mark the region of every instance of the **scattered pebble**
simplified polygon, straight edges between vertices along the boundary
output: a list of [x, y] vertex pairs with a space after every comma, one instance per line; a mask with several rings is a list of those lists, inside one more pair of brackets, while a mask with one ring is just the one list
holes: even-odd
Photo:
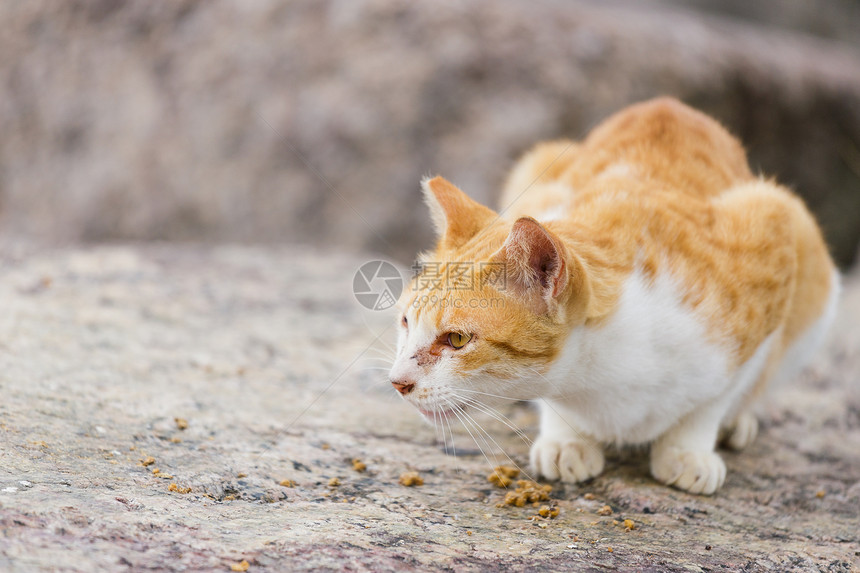
[[21, 480], [23, 481], [19, 481], [19, 484], [24, 487], [28, 488], [32, 486], [32, 484], [31, 482], [26, 480]]
[[588, 500], [594, 500], [595, 498], [594, 494], [589, 492], [590, 493], [586, 493], [583, 495], [583, 499]]
[[705, 550], [710, 551], [712, 548], [712, 546], [710, 545], [706, 545], [705, 548]]
[[17, 492], [18, 488], [16, 487], [7, 487], [3, 489], [2, 492], [7, 493], [13, 493]]
[[421, 486], [425, 483], [423, 479], [417, 472], [413, 471], [414, 472], [406, 472], [400, 475], [399, 480], [400, 484], [408, 487], [417, 486]]

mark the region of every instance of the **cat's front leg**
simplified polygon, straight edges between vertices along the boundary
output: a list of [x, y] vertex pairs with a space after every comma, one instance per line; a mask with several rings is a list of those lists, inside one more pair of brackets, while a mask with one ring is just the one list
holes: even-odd
[[714, 451], [721, 420], [728, 408], [721, 400], [698, 407], [684, 417], [672, 428], [656, 440], [651, 447], [651, 473], [659, 482], [696, 494], [711, 495], [723, 485], [726, 474], [726, 466], [721, 457]]
[[531, 447], [530, 456], [530, 466], [536, 474], [551, 480], [561, 479], [563, 481], [573, 483], [585, 481], [600, 474], [604, 467], [604, 456], [601, 445], [576, 428], [575, 420], [565, 412], [560, 411], [562, 407], [541, 400], [541, 424], [540, 435]]

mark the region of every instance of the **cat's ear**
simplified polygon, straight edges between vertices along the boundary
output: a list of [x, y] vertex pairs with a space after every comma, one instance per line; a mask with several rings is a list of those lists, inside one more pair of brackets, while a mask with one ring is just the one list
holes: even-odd
[[476, 202], [470, 198], [462, 191], [444, 178], [438, 176], [431, 179], [426, 177], [422, 182], [426, 202], [430, 210], [431, 217], [439, 239], [439, 246], [446, 248], [456, 248], [464, 244], [486, 226], [497, 218], [497, 214], [492, 210]]
[[506, 288], [510, 290], [537, 313], [552, 313], [557, 307], [557, 301], [568, 282], [568, 258], [561, 240], [532, 217], [522, 217], [515, 222], [502, 248], [492, 256], [491, 261], [505, 264]]

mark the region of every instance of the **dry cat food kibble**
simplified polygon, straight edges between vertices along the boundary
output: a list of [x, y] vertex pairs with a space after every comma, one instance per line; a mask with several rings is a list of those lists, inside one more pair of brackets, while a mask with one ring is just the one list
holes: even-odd
[[600, 508], [597, 512], [599, 515], [603, 516], [607, 516], [612, 514], [613, 513], [611, 507], [608, 505], [604, 505], [604, 506]]
[[626, 519], [622, 522], [626, 530], [629, 531], [636, 529], [636, 526], [634, 521], [630, 519]]
[[293, 487], [297, 484], [292, 480], [288, 479], [285, 479], [281, 481], [280, 480], [279, 485], [286, 487]]
[[487, 476], [487, 480], [501, 488], [506, 488], [512, 484], [514, 479], [518, 477], [520, 470], [517, 468], [510, 466], [497, 466], [492, 473]]
[[356, 458], [352, 460], [353, 469], [358, 472], [364, 472], [366, 469], [366, 464], [361, 461], [360, 459]]
[[184, 430], [188, 428], [188, 422], [185, 418], [176, 417], [175, 420], [176, 427], [180, 430]]
[[560, 511], [558, 507], [551, 507], [546, 505], [542, 505], [538, 511], [538, 514], [540, 517], [553, 519], [559, 515]]
[[147, 457], [141, 459], [141, 463], [144, 467], [149, 466], [155, 463], [155, 458], [151, 456], [147, 456]]
[[416, 486], [420, 486], [424, 484], [423, 478], [417, 472], [413, 471], [414, 472], [406, 472], [400, 475], [399, 482], [401, 484], [408, 487]]
[[332, 477], [328, 482], [328, 486], [331, 487], [336, 487], [340, 485], [340, 480], [336, 477]]
[[247, 560], [242, 560], [241, 562], [230, 564], [231, 571], [239, 572], [243, 572], [248, 571], [250, 565]]
[[518, 480], [516, 490], [506, 493], [503, 503], [498, 505], [512, 505], [518, 507], [524, 507], [526, 503], [534, 503], [549, 500], [549, 494], [552, 490], [552, 486], [548, 485], [542, 485], [530, 480]]
[[168, 488], [168, 491], [174, 492], [182, 494], [186, 494], [191, 492], [191, 488], [189, 487], [180, 487], [175, 484], [176, 483], [171, 483]]

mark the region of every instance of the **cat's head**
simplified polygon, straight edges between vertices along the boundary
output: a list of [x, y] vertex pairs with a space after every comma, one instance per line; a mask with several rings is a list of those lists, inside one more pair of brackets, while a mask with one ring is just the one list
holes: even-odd
[[542, 375], [560, 352], [571, 326], [584, 320], [589, 288], [580, 261], [568, 252], [557, 235], [531, 217], [510, 221], [471, 199], [447, 180], [438, 177], [421, 182], [438, 236], [437, 249], [422, 256], [419, 270], [399, 300], [397, 356], [389, 374], [393, 386], [410, 402], [431, 419], [475, 403], [492, 404], [508, 398], [528, 399], [546, 395], [549, 383]]

